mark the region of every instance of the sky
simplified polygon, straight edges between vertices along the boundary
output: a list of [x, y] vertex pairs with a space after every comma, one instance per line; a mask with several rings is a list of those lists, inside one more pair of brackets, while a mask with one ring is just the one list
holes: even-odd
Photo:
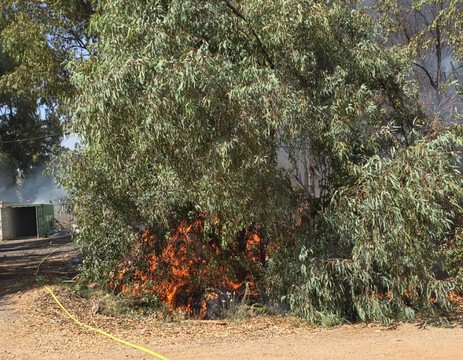
[[70, 149], [75, 149], [76, 144], [80, 143], [79, 142], [79, 138], [77, 134], [71, 134], [64, 137], [61, 143], [61, 145]]

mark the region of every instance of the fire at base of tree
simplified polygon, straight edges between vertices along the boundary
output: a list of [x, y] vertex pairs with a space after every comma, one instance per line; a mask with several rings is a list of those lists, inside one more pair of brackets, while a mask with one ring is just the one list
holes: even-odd
[[[426, 0], [409, 7], [408, 20], [420, 6], [430, 26], [418, 27], [408, 45], [388, 36], [399, 31], [393, 20], [403, 10], [387, 0], [376, 12], [361, 5], [365, 2], [289, 0], [212, 1], [176, 0], [156, 2], [156, 6], [147, 6], [145, 1], [114, 0], [100, 3], [88, 21], [92, 39], [87, 58], [75, 57], [66, 69], [73, 69], [71, 99], [67, 104], [73, 130], [82, 137], [80, 148], [63, 156], [58, 170], [61, 183], [68, 190], [81, 231], [78, 241], [83, 253], [82, 278], [111, 286], [115, 291], [141, 298], [155, 298], [171, 310], [181, 308], [195, 317], [211, 318], [224, 309], [221, 304], [252, 296], [259, 302], [267, 292], [275, 303], [284, 298], [292, 313], [313, 322], [372, 321], [387, 322], [449, 305], [453, 282], [461, 287], [462, 239], [455, 235], [462, 227], [463, 181], [460, 171], [460, 150], [463, 146], [463, 127], [445, 128], [442, 123], [457, 120], [458, 111], [447, 111], [449, 102], [459, 107], [459, 101], [440, 101], [444, 92], [460, 96], [451, 78], [444, 82], [439, 67], [431, 71], [427, 50], [443, 43], [456, 48], [449, 59], [461, 57], [461, 39], [449, 33], [461, 34], [460, 0], [431, 12], [435, 2]], [[423, 87], [430, 82], [436, 97], [433, 106], [423, 104]], [[441, 281], [432, 270], [437, 265], [447, 271], [450, 281]], [[185, 209], [202, 214], [194, 221], [185, 221]], [[282, 240], [293, 242], [270, 251], [268, 246]], [[414, 78], [413, 63], [426, 80], [418, 82]], [[436, 47], [436, 65], [443, 65], [445, 58]], [[292, 217], [302, 208], [297, 227]], [[282, 154], [289, 166], [278, 166]], [[445, 72], [458, 78], [462, 71]], [[13, 27], [8, 34], [22, 34]], [[385, 16], [378, 23], [377, 11]], [[215, 215], [220, 219], [211, 230]], [[163, 229], [172, 227], [167, 238]], [[415, 45], [423, 48], [418, 56]], [[142, 227], [153, 226], [139, 234]]]
[[200, 214], [196, 220], [190, 223], [183, 221], [175, 228], [171, 229], [169, 237], [164, 236], [153, 228], [143, 231], [130, 253], [126, 255], [126, 260], [121, 263], [117, 271], [113, 273], [109, 286], [120, 293], [129, 295], [136, 299], [150, 298], [154, 297], [167, 306], [168, 311], [183, 310], [186, 315], [203, 319], [219, 318], [238, 301], [244, 305], [252, 303], [262, 303], [263, 296], [258, 285], [262, 278], [266, 259], [271, 251], [257, 229], [243, 231], [234, 246], [225, 248], [212, 236], [205, 240], [202, 218]]

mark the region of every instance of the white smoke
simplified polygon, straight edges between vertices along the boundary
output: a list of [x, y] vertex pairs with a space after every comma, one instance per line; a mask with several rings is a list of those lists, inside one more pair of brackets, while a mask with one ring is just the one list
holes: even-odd
[[11, 202], [17, 202], [18, 199], [18, 195], [17, 191], [15, 187], [8, 184], [5, 184], [0, 178], [0, 201]]
[[52, 175], [44, 174], [43, 169], [38, 169], [24, 178], [19, 191], [23, 202], [40, 203], [42, 204], [47, 203], [53, 203], [64, 197], [66, 194], [65, 190], [59, 187], [56, 183]]
[[65, 190], [59, 187], [54, 180], [53, 176], [44, 174], [42, 169], [37, 169], [37, 170], [26, 176], [15, 184], [9, 177], [6, 177], [5, 173], [0, 174], [0, 201], [18, 203], [38, 203], [42, 204], [51, 203], [55, 203], [67, 195], [66, 194]]

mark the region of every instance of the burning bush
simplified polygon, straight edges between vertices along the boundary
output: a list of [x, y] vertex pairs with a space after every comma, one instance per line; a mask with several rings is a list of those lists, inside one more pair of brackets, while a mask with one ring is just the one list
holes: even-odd
[[[170, 309], [182, 308], [192, 315], [209, 317], [208, 309], [227, 301], [226, 292], [258, 296], [268, 254], [267, 237], [249, 224], [261, 224], [274, 244], [282, 239], [286, 242], [270, 258], [266, 281], [277, 295], [285, 296], [293, 313], [312, 321], [389, 321], [395, 318], [413, 317], [417, 311], [435, 308], [430, 296], [446, 304], [449, 287], [437, 280], [432, 270], [442, 259], [449, 234], [463, 211], [463, 182], [459, 166], [463, 144], [463, 127], [440, 129], [438, 113], [434, 121], [422, 110], [416, 88], [410, 80], [409, 60], [394, 47], [383, 47], [383, 33], [363, 11], [353, 11], [350, 1], [170, 1], [151, 7], [143, 1], [103, 1], [102, 15], [92, 18], [92, 28], [98, 31], [91, 62], [78, 62], [73, 70], [77, 96], [71, 107], [72, 130], [79, 133], [83, 144], [62, 161], [61, 184], [69, 190], [75, 214], [82, 231], [78, 240], [83, 252], [82, 276], [98, 283], [109, 281], [114, 290], [138, 297], [155, 296]], [[152, 227], [139, 234], [139, 224], [173, 225], [169, 231]], [[449, 264], [456, 267], [462, 256], [457, 242]], [[412, 308], [406, 296], [412, 290], [422, 302]], [[221, 231], [208, 228], [214, 215], [219, 215]], [[193, 221], [186, 221], [185, 211], [204, 211]], [[297, 231], [293, 229], [292, 217], [301, 210]]]
[[267, 246], [257, 230], [244, 230], [231, 247], [223, 248], [216, 237], [205, 235], [203, 227], [203, 220], [200, 215], [196, 220], [190, 223], [183, 221], [171, 229], [167, 237], [155, 228], [148, 228], [140, 234], [138, 241], [114, 274], [110, 286], [118, 292], [138, 298], [155, 295], [170, 310], [183, 309], [188, 315], [205, 319], [219, 316], [228, 293], [239, 299], [244, 296], [256, 299], [260, 296], [256, 285], [262, 277], [262, 272], [265, 262]]

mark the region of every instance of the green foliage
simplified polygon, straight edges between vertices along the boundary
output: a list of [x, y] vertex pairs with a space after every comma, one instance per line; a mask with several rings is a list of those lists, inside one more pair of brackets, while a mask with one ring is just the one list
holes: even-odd
[[462, 0], [423, 0], [403, 1], [375, 0], [372, 6], [373, 11], [377, 12], [377, 18], [388, 37], [390, 43], [401, 47], [408, 52], [414, 63], [414, 77], [421, 86], [421, 101], [431, 114], [438, 114], [448, 121], [454, 121], [461, 111], [462, 99], [458, 91], [462, 77], [461, 65], [463, 58], [461, 38], [461, 17], [463, 5]]
[[[18, 170], [24, 174], [43, 163], [44, 160], [48, 159], [54, 147], [59, 142], [59, 138], [52, 136], [60, 133], [60, 125], [57, 117], [48, 112], [43, 118], [40, 114], [40, 108], [35, 99], [20, 95], [19, 92], [12, 91], [4, 87], [0, 87], [0, 151], [9, 157], [9, 165], [2, 167], [4, 175], [14, 179], [13, 182], [7, 181], [9, 186], [14, 186]], [[0, 80], [6, 77], [17, 68], [17, 64], [8, 56], [2, 52], [0, 47]], [[29, 141], [21, 141], [22, 139], [34, 139]], [[0, 180], [1, 185], [7, 185]]]
[[448, 274], [453, 280], [457, 291], [461, 293], [463, 290], [463, 240], [461, 232], [462, 231], [461, 227], [457, 227], [455, 231], [454, 235], [447, 244], [446, 251], [444, 252], [445, 256], [444, 264], [444, 268], [448, 273]]
[[[22, 97], [27, 96], [33, 99], [38, 99], [52, 109], [63, 104], [59, 101], [72, 93], [72, 87], [69, 82], [70, 73], [66, 69], [67, 62], [72, 59], [88, 56], [87, 46], [90, 39], [85, 35], [88, 21], [93, 11], [90, 1], [75, 0], [67, 1], [55, 1], [51, 2], [23, 0], [3, 0], [0, 16], [0, 43], [3, 51], [15, 62], [16, 67], [0, 78], [0, 87], [16, 93]], [[61, 111], [60, 116], [65, 112]]]
[[86, 45], [88, 40], [84, 34], [89, 18], [93, 11], [89, 1], [56, 1], [52, 2], [21, 0], [3, 0], [0, 12], [0, 151], [6, 153], [16, 162], [10, 176], [24, 176], [41, 166], [52, 157], [53, 153], [57, 153], [61, 131], [61, 122], [66, 119], [65, 99], [72, 97], [73, 87], [70, 83], [70, 73], [66, 68], [67, 62], [72, 59], [88, 56]]
[[77, 213], [84, 229], [81, 239], [84, 243], [105, 246], [110, 235], [94, 226], [92, 218], [117, 222], [118, 251], [123, 251], [136, 230], [150, 224], [167, 225], [194, 209], [206, 215], [206, 228], [219, 229], [222, 242], [232, 242], [236, 232], [254, 223], [260, 224], [269, 229], [288, 212], [292, 197], [287, 174], [275, 168], [277, 152], [281, 142], [295, 147], [307, 144], [322, 165], [333, 169], [332, 182], [340, 181], [348, 175], [345, 164], [377, 151], [391, 136], [382, 136], [379, 132], [386, 124], [401, 134], [394, 141], [404, 143], [411, 141], [411, 129], [422, 120], [419, 113], [405, 101], [407, 91], [401, 55], [383, 50], [376, 45], [369, 19], [345, 4], [325, 5], [310, 1], [284, 1], [280, 2], [252, 1], [239, 3], [178, 1], [145, 3], [115, 1], [105, 4], [100, 15], [95, 17], [91, 27], [100, 39], [92, 48], [96, 55], [83, 64], [76, 64], [74, 80], [79, 92], [73, 110], [76, 121], [74, 129], [82, 135], [84, 146], [79, 154], [70, 155], [63, 177], [63, 184], [72, 189]]
[[[417, 104], [417, 90], [411, 79], [409, 52], [389, 46], [365, 11], [343, 1], [278, 0], [220, 1], [135, 1], [116, 0], [102, 3], [100, 11], [91, 20], [90, 29], [98, 40], [90, 47], [88, 61], [75, 60], [71, 67], [76, 94], [71, 106], [73, 131], [80, 133], [83, 143], [78, 151], [66, 154], [61, 163], [61, 183], [68, 188], [81, 231], [79, 239], [84, 255], [83, 273], [88, 277], [103, 283], [133, 248], [140, 231], [151, 227], [168, 229], [198, 213], [204, 218], [204, 239], [216, 238], [224, 249], [236, 242], [239, 231], [257, 225], [277, 248], [268, 264], [268, 281], [272, 294], [286, 296], [293, 311], [310, 320], [336, 323], [347, 320], [387, 321], [394, 317], [412, 318], [416, 309], [431, 309], [431, 296], [444, 306], [448, 300], [445, 288], [430, 272], [440, 255], [452, 222], [460, 212], [461, 182], [455, 163], [458, 155], [453, 151], [461, 145], [460, 129], [438, 130]], [[321, 193], [318, 198], [291, 185], [292, 169], [276, 167], [278, 155], [283, 146], [292, 161], [303, 151], [309, 152], [311, 162], [323, 175], [320, 179]]]
[[[286, 178], [275, 168], [276, 130], [285, 117], [277, 115], [279, 83], [271, 69], [259, 63], [259, 47], [250, 36], [247, 24], [226, 7], [225, 2], [205, 2], [173, 1], [168, 6], [154, 1], [149, 7], [145, 3], [116, 1], [106, 4], [101, 16], [96, 17], [92, 27], [100, 35], [94, 51], [98, 54], [80, 67], [74, 77], [79, 93], [74, 109], [76, 119], [75, 130], [82, 134], [84, 146], [81, 152], [68, 162], [70, 177], [66, 177], [62, 183], [74, 190], [76, 210], [83, 227], [81, 240], [85, 243], [106, 246], [108, 235], [122, 244], [114, 247], [122, 251], [138, 229], [150, 224], [168, 225], [178, 219], [185, 218], [191, 210], [203, 212], [206, 217], [206, 228], [216, 228], [219, 219], [223, 242], [231, 241], [237, 231], [254, 223], [271, 224], [286, 208], [288, 187]], [[111, 221], [116, 221], [125, 232], [106, 234], [94, 222], [105, 223], [112, 228]]]
[[7, 153], [0, 152], [0, 169], [2, 169], [0, 176], [0, 198], [8, 200], [7, 195], [9, 191], [14, 185], [16, 180], [14, 176], [15, 170], [15, 162]]
[[425, 308], [431, 310], [434, 301], [443, 306], [447, 306], [450, 284], [437, 282], [431, 268], [440, 261], [446, 245], [448, 234], [457, 216], [461, 216], [462, 190], [462, 181], [459, 171], [459, 155], [455, 152], [463, 145], [462, 128], [453, 128], [438, 134], [431, 133], [408, 148], [397, 152], [393, 151], [388, 158], [373, 157], [363, 165], [355, 168], [359, 178], [355, 183], [338, 189], [325, 218], [331, 229], [335, 230], [339, 248], [351, 248], [351, 254], [335, 254], [323, 259], [311, 249], [312, 243], [301, 254], [303, 284], [295, 289], [291, 297], [293, 310], [313, 321], [328, 315], [363, 321], [388, 321], [392, 318], [412, 318], [416, 310]]

